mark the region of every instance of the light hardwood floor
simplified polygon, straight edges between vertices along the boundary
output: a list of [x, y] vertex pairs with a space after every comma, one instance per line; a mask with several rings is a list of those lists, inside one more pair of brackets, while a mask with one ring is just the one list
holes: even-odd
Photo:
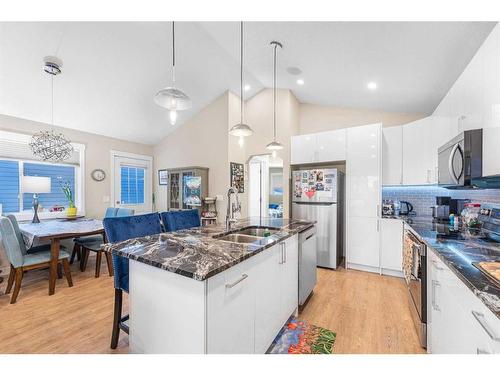
[[[128, 353], [128, 336], [121, 332], [118, 350], [109, 350], [114, 295], [112, 278], [108, 276], [104, 261], [99, 279], [94, 278], [94, 256], [90, 257], [86, 273], [80, 273], [75, 263], [72, 267], [74, 287], [68, 288], [65, 279], [57, 280], [55, 296], [48, 296], [48, 270], [32, 271], [25, 276], [17, 304], [9, 305], [9, 296], [3, 294], [5, 282], [0, 285], [0, 353]], [[406, 291], [402, 280], [395, 278], [348, 270], [333, 271], [318, 269], [319, 281], [314, 293], [299, 317], [312, 323], [336, 331], [337, 337], [334, 353], [422, 353], [408, 308]], [[123, 307], [127, 308], [126, 296]]]

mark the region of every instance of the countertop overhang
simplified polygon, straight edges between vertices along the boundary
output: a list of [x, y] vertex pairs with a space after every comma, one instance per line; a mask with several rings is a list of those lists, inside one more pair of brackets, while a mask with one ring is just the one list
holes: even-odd
[[[231, 231], [226, 231], [223, 225], [217, 224], [131, 239], [115, 243], [105, 244], [103, 248], [107, 252], [134, 260], [184, 276], [200, 281], [205, 280], [237, 264], [290, 237], [315, 225], [315, 222], [309, 222], [300, 220], [271, 218], [249, 218], [240, 220], [234, 224]], [[222, 235], [233, 233], [241, 229], [252, 226], [259, 226], [279, 229], [276, 233], [247, 244], [224, 241], [219, 239]]]

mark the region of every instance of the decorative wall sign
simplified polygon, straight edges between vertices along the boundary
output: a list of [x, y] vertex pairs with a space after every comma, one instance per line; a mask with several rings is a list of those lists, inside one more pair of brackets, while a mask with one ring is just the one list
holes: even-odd
[[96, 181], [99, 182], [100, 182], [104, 180], [106, 176], [105, 172], [101, 169], [96, 169], [91, 172], [91, 178]]
[[230, 165], [230, 182], [231, 186], [236, 188], [239, 194], [240, 193], [244, 193], [244, 166], [243, 164], [231, 162]]
[[158, 170], [158, 177], [159, 185], [168, 185], [168, 173], [166, 169], [162, 169], [164, 170]]

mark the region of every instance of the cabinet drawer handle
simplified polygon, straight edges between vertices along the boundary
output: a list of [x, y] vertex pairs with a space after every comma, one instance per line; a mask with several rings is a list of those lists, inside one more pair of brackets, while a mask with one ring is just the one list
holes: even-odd
[[483, 349], [477, 348], [476, 351], [477, 354], [492, 354], [492, 353], [488, 351]]
[[225, 288], [232, 288], [239, 283], [247, 278], [249, 276], [246, 274], [242, 274], [242, 276], [238, 279], [232, 283], [224, 285], [227, 287]]
[[441, 311], [439, 306], [437, 305], [436, 300], [436, 287], [441, 285], [440, 284], [438, 281], [434, 280], [432, 280], [432, 299], [431, 304], [434, 310], [439, 311]]
[[445, 269], [439, 266], [438, 265], [437, 261], [433, 260], [431, 260], [431, 262], [436, 269], [439, 270], [443, 270]]
[[485, 321], [484, 316], [485, 315], [481, 313], [473, 310], [471, 312], [474, 317], [478, 322], [484, 330], [493, 341], [500, 342], [500, 337], [496, 336], [496, 334], [490, 329]]

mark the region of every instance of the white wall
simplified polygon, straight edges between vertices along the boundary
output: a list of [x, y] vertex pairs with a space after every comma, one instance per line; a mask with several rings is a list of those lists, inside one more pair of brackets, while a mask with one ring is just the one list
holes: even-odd
[[496, 25], [463, 72], [440, 103], [434, 112], [434, 116], [440, 117], [444, 122], [448, 122], [450, 126], [457, 133], [464, 130], [485, 127], [495, 127], [500, 126], [500, 26]]
[[[228, 140], [228, 119], [229, 93], [226, 92], [206, 107], [191, 119], [159, 142], [154, 148], [155, 171], [154, 176], [154, 186], [156, 203], [155, 209], [159, 211], [167, 210], [167, 186], [158, 186], [158, 178], [157, 173], [158, 169], [163, 169], [194, 166], [209, 167], [209, 195], [225, 194], [229, 185]], [[225, 207], [224, 202], [218, 202], [219, 220], [224, 217], [223, 207]], [[170, 126], [167, 122], [164, 126]]]

